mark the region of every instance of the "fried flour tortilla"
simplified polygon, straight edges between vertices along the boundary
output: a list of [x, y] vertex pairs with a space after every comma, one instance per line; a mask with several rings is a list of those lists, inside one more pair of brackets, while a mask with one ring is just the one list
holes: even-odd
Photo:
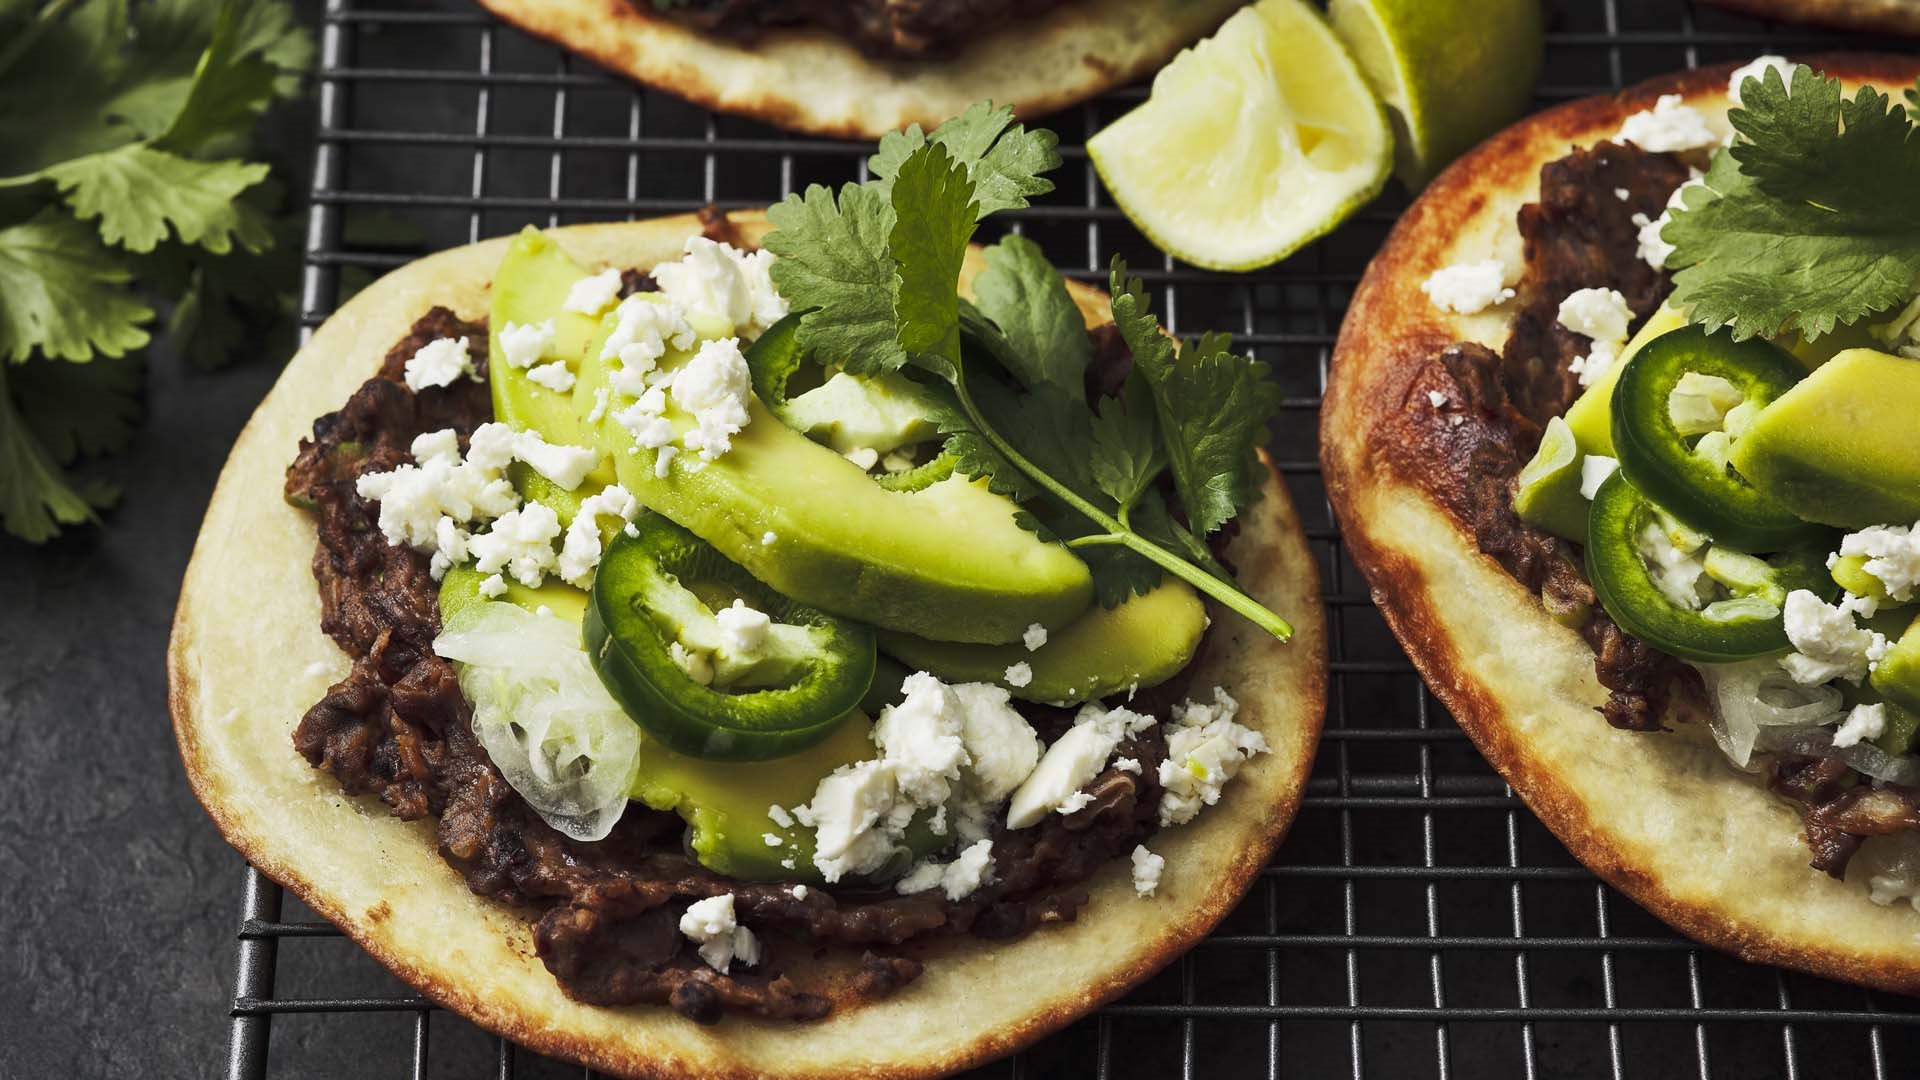
[[[1516, 213], [1538, 197], [1541, 168], [1578, 148], [1610, 140], [1629, 115], [1653, 106], [1658, 95], [1680, 93], [1724, 132], [1730, 64], [1653, 80], [1613, 96], [1581, 100], [1538, 114], [1500, 133], [1448, 169], [1404, 215], [1362, 280], [1340, 334], [1322, 424], [1324, 476], [1348, 546], [1392, 628], [1430, 686], [1489, 760], [1566, 846], [1595, 873], [1690, 937], [1745, 958], [1903, 992], [1920, 992], [1920, 917], [1907, 905], [1877, 906], [1859, 881], [1839, 882], [1810, 867], [1797, 813], [1757, 781], [1738, 776], [1698, 723], [1673, 722], [1666, 734], [1612, 728], [1597, 710], [1609, 697], [1596, 679], [1594, 652], [1579, 634], [1551, 620], [1536, 597], [1476, 545], [1475, 532], [1394, 460], [1390, 443], [1418, 424], [1433, 455], [1424, 482], [1447, 471], [1448, 404], [1428, 398], [1429, 360], [1454, 342], [1476, 342], [1497, 352], [1508, 336], [1513, 302], [1469, 317], [1442, 312], [1420, 291], [1421, 282], [1442, 266], [1499, 256], [1511, 267], [1522, 264]], [[1920, 59], [1856, 54], [1805, 58], [1851, 88], [1867, 81], [1896, 92], [1920, 76]]]
[[1153, 72], [1179, 49], [1212, 32], [1244, 0], [1075, 0], [1038, 15], [1019, 15], [985, 29], [950, 55], [893, 59], [868, 56], [837, 34], [810, 27], [770, 28], [750, 41], [732, 40], [641, 9], [629, 0], [480, 0], [500, 18], [612, 69], [716, 111], [740, 114], [795, 131], [868, 140], [917, 122], [929, 130], [982, 99], [1013, 107], [1022, 120], [1061, 109]]
[[[319, 603], [310, 570], [314, 521], [281, 498], [285, 467], [316, 416], [346, 400], [422, 313], [439, 303], [471, 319], [486, 313], [488, 280], [508, 241], [499, 239], [435, 254], [396, 271], [356, 296], [313, 334], [244, 429], [221, 475], [183, 584], [169, 651], [171, 709], [178, 742], [194, 791], [231, 844], [419, 991], [486, 1028], [540, 1051], [634, 1077], [923, 1077], [968, 1067], [1023, 1046], [1126, 991], [1195, 943], [1235, 905], [1264, 866], [1297, 810], [1322, 722], [1327, 647], [1316, 565], [1286, 492], [1270, 466], [1266, 496], [1246, 512], [1229, 554], [1250, 592], [1297, 627], [1292, 642], [1283, 646], [1235, 616], [1220, 611], [1192, 669], [1195, 687], [1229, 686], [1242, 703], [1239, 721], [1264, 733], [1274, 752], [1248, 760], [1221, 800], [1192, 823], [1159, 832], [1151, 843], [1168, 861], [1156, 897], [1136, 898], [1126, 858], [1113, 861], [1087, 883], [1092, 899], [1075, 923], [1045, 927], [1012, 943], [948, 937], [913, 955], [927, 959], [925, 974], [897, 995], [807, 1024], [732, 1017], [705, 1028], [663, 1007], [601, 1008], [570, 1001], [534, 953], [530, 914], [474, 895], [435, 849], [432, 820], [401, 822], [374, 799], [349, 797], [293, 750], [290, 732], [308, 706], [349, 668], [348, 659], [319, 629]], [[690, 215], [646, 222], [568, 227], [553, 232], [583, 266], [645, 267], [673, 259], [703, 224]], [[1104, 293], [1070, 284], [1090, 322], [1108, 319]], [[768, 227], [758, 213], [732, 218], [742, 240], [755, 243]]]

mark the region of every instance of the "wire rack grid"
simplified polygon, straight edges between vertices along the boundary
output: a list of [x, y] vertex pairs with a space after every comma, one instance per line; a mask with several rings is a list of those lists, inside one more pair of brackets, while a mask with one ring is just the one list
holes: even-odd
[[[1920, 1011], [1913, 1002], [1740, 962], [1691, 945], [1579, 866], [1490, 770], [1413, 672], [1342, 552], [1317, 471], [1314, 432], [1332, 344], [1349, 292], [1405, 200], [1391, 193], [1325, 240], [1271, 270], [1233, 276], [1199, 272], [1156, 253], [1111, 204], [1085, 155], [1083, 140], [1143, 97], [1137, 85], [1052, 118], [1066, 161], [1055, 194], [1009, 219], [1075, 276], [1097, 281], [1116, 252], [1142, 273], [1174, 330], [1225, 329], [1272, 367], [1287, 393], [1271, 445], [1303, 514], [1326, 583], [1332, 647], [1330, 717], [1302, 811], [1275, 864], [1208, 941], [1118, 1003], [978, 1075], [984, 1077], [1613, 1077], [1920, 1076]], [[301, 312], [311, 328], [374, 274], [441, 247], [539, 225], [764, 205], [806, 185], [864, 178], [866, 144], [798, 138], [636, 88], [505, 27], [460, 0], [328, 0], [322, 30], [319, 135]], [[226, 1075], [235, 1080], [273, 1076], [547, 1077], [581, 1075], [438, 1012], [256, 871], [246, 869]], [[1550, 6], [1544, 104], [1605, 91], [1671, 69], [1774, 52], [1861, 45], [1860, 40], [1771, 27], [1674, 0], [1563, 0]]]

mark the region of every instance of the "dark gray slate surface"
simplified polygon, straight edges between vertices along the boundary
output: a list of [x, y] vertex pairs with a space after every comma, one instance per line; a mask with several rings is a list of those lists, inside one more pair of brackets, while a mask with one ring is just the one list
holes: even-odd
[[209, 1075], [223, 1046], [240, 878], [232, 852], [209, 825], [187, 788], [169, 728], [163, 654], [178, 587], [212, 483], [235, 435], [279, 369], [267, 362], [214, 376], [188, 372], [169, 357], [154, 357], [148, 383], [148, 419], [131, 447], [113, 466], [126, 494], [104, 530], [84, 529], [38, 550], [0, 535], [0, 769], [0, 1077]]

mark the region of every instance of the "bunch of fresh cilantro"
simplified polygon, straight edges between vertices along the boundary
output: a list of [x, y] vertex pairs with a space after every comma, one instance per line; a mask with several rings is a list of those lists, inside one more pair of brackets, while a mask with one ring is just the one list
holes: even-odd
[[1666, 264], [1676, 268], [1674, 303], [1709, 330], [1728, 325], [1735, 339], [1796, 333], [1811, 339], [1906, 303], [1920, 290], [1920, 124], [1920, 87], [1906, 92], [1907, 107], [1865, 85], [1846, 99], [1839, 81], [1800, 65], [1787, 83], [1776, 69], [1745, 83], [1741, 106], [1728, 114], [1737, 136], [1732, 146], [1716, 155], [1701, 184], [1689, 187], [1661, 236], [1675, 247]]
[[313, 46], [282, 0], [0, 0], [0, 525], [31, 542], [45, 541], [64, 526], [89, 521], [118, 496], [114, 486], [84, 471], [83, 461], [121, 449], [138, 419], [143, 356], [162, 310], [174, 350], [202, 369], [219, 367], [288, 319], [297, 248], [281, 190], [264, 163], [250, 160], [255, 123], [273, 103], [297, 95]]
[[876, 179], [832, 192], [818, 184], [770, 209], [774, 282], [800, 315], [798, 347], [860, 376], [907, 370], [939, 393], [943, 456], [962, 475], [979, 477], [1028, 508], [1022, 523], [1066, 543], [1088, 560], [1101, 602], [1110, 607], [1174, 574], [1284, 640], [1288, 624], [1241, 591], [1204, 542], [1249, 504], [1262, 486], [1255, 453], [1281, 397], [1263, 365], [1230, 353], [1225, 335], [1210, 335], [1177, 347], [1148, 309], [1145, 294], [1116, 258], [1111, 278], [1113, 318], [1133, 357], [1121, 393], [1089, 401], [1086, 375], [1093, 353], [1084, 322], [1060, 275], [1031, 241], [1011, 234], [988, 248], [969, 303], [958, 294], [962, 263], [980, 220], [1053, 189], [1044, 174], [1060, 164], [1053, 133], [1013, 123], [1011, 111], [980, 104], [926, 136], [918, 126], [884, 137], [869, 165]]

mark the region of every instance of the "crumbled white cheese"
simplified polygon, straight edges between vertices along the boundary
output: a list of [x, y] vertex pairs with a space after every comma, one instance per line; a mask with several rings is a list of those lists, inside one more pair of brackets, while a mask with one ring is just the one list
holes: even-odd
[[706, 342], [678, 375], [672, 386], [672, 394], [676, 404], [694, 417], [695, 427], [684, 434], [681, 440], [687, 451], [698, 451], [704, 460], [712, 461], [731, 448], [731, 438], [748, 424], [751, 393], [751, 374], [735, 337]]
[[598, 316], [612, 305], [621, 288], [621, 272], [616, 268], [609, 268], [598, 273], [584, 277], [573, 282], [562, 305], [565, 310], [589, 316]]
[[1785, 631], [1796, 651], [1781, 658], [1779, 663], [1798, 684], [1815, 685], [1841, 679], [1857, 684], [1867, 675], [1877, 654], [1883, 655], [1887, 647], [1885, 635], [1855, 625], [1853, 612], [1823, 602], [1816, 594], [1806, 590], [1796, 590], [1788, 595], [1783, 610]]
[[1624, 121], [1615, 138], [1622, 142], [1629, 142], [1655, 153], [1684, 151], [1717, 145], [1721, 139], [1713, 131], [1700, 111], [1685, 104], [1681, 94], [1667, 94], [1659, 96], [1654, 108], [1633, 114]]
[[1674, 210], [1684, 207], [1685, 193], [1691, 188], [1705, 185], [1699, 170], [1693, 170], [1693, 176], [1672, 192], [1661, 214], [1652, 219], [1643, 213], [1634, 213], [1629, 220], [1638, 228], [1636, 255], [1654, 269], [1664, 269], [1667, 261], [1676, 247], [1665, 241], [1661, 233], [1671, 220]]
[[1113, 760], [1113, 768], [1119, 771], [1135, 774], [1141, 774], [1143, 766], [1140, 761], [1132, 757], [1120, 757]]
[[1022, 640], [1027, 651], [1033, 652], [1043, 647], [1047, 642], [1049, 634], [1046, 628], [1041, 624], [1036, 622], [1029, 625], [1023, 633]]
[[1832, 745], [1837, 748], [1845, 748], [1878, 738], [1884, 732], [1887, 719], [1887, 712], [1885, 703], [1877, 703], [1856, 705], [1832, 735]]
[[777, 541], [778, 537], [773, 531], [767, 531], [762, 534], [760, 541], [762, 546], [771, 546]]
[[596, 423], [606, 415], [611, 399], [612, 392], [610, 387], [600, 387], [595, 390], [593, 407], [587, 415], [586, 420], [588, 424]]
[[1024, 661], [1006, 667], [1004, 674], [1005, 682], [1010, 686], [1016, 688], [1022, 688], [1027, 686], [1032, 682], [1033, 676], [1031, 665]]
[[668, 476], [670, 464], [679, 451], [677, 447], [669, 445], [660, 447], [656, 455], [654, 474], [657, 479], [664, 479]]
[[523, 462], [562, 488], [570, 491], [580, 486], [586, 475], [598, 465], [601, 455], [598, 450], [564, 444], [549, 444], [537, 431], [527, 430], [516, 433], [512, 446], [512, 456]]
[[1692, 371], [1684, 372], [1668, 396], [1667, 407], [1668, 417], [1680, 435], [1686, 436], [1699, 435], [1722, 430], [1727, 413], [1745, 399], [1742, 392], [1724, 377]]
[[1439, 391], [1429, 391], [1426, 396], [1431, 406], [1436, 409], [1444, 408], [1450, 399], [1446, 394]]
[[669, 642], [669, 657], [690, 679], [703, 686], [710, 685], [715, 677], [710, 657], [703, 651], [691, 650], [678, 641]]
[[1475, 314], [1512, 298], [1516, 291], [1506, 285], [1508, 273], [1501, 261], [1496, 258], [1447, 266], [1435, 271], [1419, 286], [1437, 308], [1460, 314]]
[[1145, 845], [1136, 845], [1131, 854], [1132, 880], [1137, 895], [1141, 897], [1152, 896], [1155, 892], [1165, 866], [1164, 857], [1149, 850]]
[[794, 899], [804, 901], [810, 891], [806, 885], [802, 884], [796, 884], [791, 887], [790, 892]]
[[871, 471], [878, 462], [880, 455], [875, 449], [868, 447], [856, 447], [843, 455], [846, 459], [864, 471]]
[[904, 895], [940, 888], [950, 901], [958, 901], [970, 895], [990, 880], [994, 863], [991, 839], [980, 839], [965, 848], [950, 862], [944, 864], [929, 860], [919, 862], [895, 884], [896, 891]]
[[789, 828], [793, 826], [794, 822], [792, 815], [784, 808], [777, 804], [769, 805], [767, 812], [769, 819], [782, 828]]
[[1163, 826], [1189, 822], [1203, 806], [1217, 803], [1223, 789], [1247, 759], [1270, 749], [1263, 735], [1236, 722], [1239, 705], [1223, 688], [1215, 687], [1211, 704], [1190, 701], [1174, 708], [1167, 730], [1168, 757], [1160, 764], [1158, 775], [1165, 790], [1159, 808], [1159, 821]]
[[[459, 456], [457, 432], [449, 429], [419, 435], [410, 447], [415, 461], [384, 473], [365, 473], [355, 481], [357, 494], [380, 504], [378, 524], [388, 542], [407, 545], [434, 557], [433, 568], [436, 580], [454, 560], [465, 559], [466, 523], [491, 520], [517, 507], [520, 498], [502, 472], [512, 457], [512, 430], [503, 424], [484, 424], [472, 434], [466, 461]], [[443, 541], [456, 549], [442, 552]]]
[[1784, 83], [1790, 84], [1794, 68], [1793, 64], [1783, 56], [1769, 54], [1760, 56], [1734, 70], [1730, 75], [1727, 92], [1730, 103], [1737, 106], [1743, 104], [1742, 89], [1748, 77], [1765, 80], [1765, 72], [1770, 69], [1778, 71]]
[[938, 888], [941, 884], [944, 876], [944, 865], [932, 860], [923, 860], [915, 865], [895, 882], [895, 891], [903, 896]]
[[1591, 339], [1588, 355], [1574, 358], [1568, 369], [1578, 376], [1581, 386], [1590, 385], [1611, 366], [1625, 346], [1633, 313], [1622, 294], [1613, 289], [1587, 288], [1574, 291], [1560, 303], [1557, 320], [1568, 329]]
[[747, 658], [758, 654], [767, 641], [772, 621], [767, 614], [746, 605], [744, 601], [736, 598], [731, 605], [715, 613], [715, 620], [719, 628], [722, 651], [736, 657]]
[[509, 320], [499, 333], [499, 342], [502, 355], [509, 367], [517, 369], [528, 369], [546, 357], [557, 341], [557, 330], [552, 318], [533, 324], [521, 324]]
[[744, 966], [757, 966], [761, 955], [760, 943], [750, 930], [737, 924], [733, 893], [704, 899], [691, 904], [679, 921], [680, 932], [699, 945], [698, 953], [710, 967], [724, 974], [736, 960]]
[[919, 806], [932, 807], [946, 802], [969, 759], [963, 737], [965, 718], [959, 699], [950, 687], [924, 671], [910, 675], [902, 684], [904, 696], [901, 703], [884, 708], [871, 733], [883, 753], [883, 760], [893, 767], [900, 792]]
[[567, 529], [557, 564], [559, 575], [564, 581], [582, 588], [588, 588], [602, 553], [601, 531], [597, 519], [602, 515], [615, 517], [629, 523], [638, 515], [640, 507], [636, 499], [621, 485], [613, 484], [583, 501]]
[[463, 376], [473, 377], [473, 372], [467, 337], [456, 338], [439, 338], [421, 347], [404, 363], [404, 381], [409, 388], [418, 391], [432, 387], [445, 387]]
[[562, 361], [553, 361], [531, 368], [527, 373], [527, 379], [556, 393], [564, 393], [572, 388], [576, 380], [575, 376]]
[[617, 360], [620, 365], [609, 372], [609, 380], [615, 390], [637, 397], [646, 389], [646, 379], [669, 348], [684, 350], [693, 346], [697, 336], [681, 306], [636, 295], [622, 300], [616, 312], [616, 321], [601, 349], [602, 360]]
[[828, 882], [836, 882], [846, 875], [870, 874], [885, 867], [899, 847], [898, 834], [911, 819], [911, 809], [902, 819], [895, 813], [899, 795], [892, 766], [884, 761], [870, 760], [841, 766], [820, 781], [810, 802], [794, 816], [816, 828], [815, 865]]
[[788, 312], [788, 304], [778, 293], [769, 277], [773, 254], [766, 251], [743, 252], [730, 245], [698, 235], [688, 238], [681, 261], [656, 266], [651, 273], [664, 295], [699, 318], [729, 322], [738, 335], [752, 340]]
[[778, 834], [769, 832], [762, 834], [762, 839], [764, 844], [769, 847], [778, 847], [783, 845], [784, 841], [782, 837]]
[[1590, 501], [1594, 498], [1599, 488], [1612, 473], [1618, 469], [1618, 459], [1609, 456], [1596, 454], [1588, 454], [1581, 461], [1582, 474], [1580, 490], [1583, 497]]
[[615, 412], [614, 419], [629, 431], [640, 448], [657, 449], [673, 442], [677, 435], [671, 422], [656, 412], [649, 412], [637, 404]]
[[962, 714], [961, 736], [971, 765], [963, 772], [963, 781], [969, 798], [981, 804], [995, 804], [1009, 797], [1033, 770], [1040, 757], [1041, 743], [1035, 731], [1011, 704], [1007, 689], [986, 683], [962, 683], [951, 687]]
[[1082, 789], [1070, 795], [1054, 808], [1055, 812], [1065, 816], [1072, 815], [1092, 803], [1093, 799], [1092, 795]]
[[927, 822], [936, 836], [953, 830], [964, 843], [974, 843], [989, 834], [993, 808], [1027, 777], [1039, 755], [1038, 736], [1009, 704], [1005, 689], [985, 684], [946, 685], [923, 671], [903, 681], [903, 702], [883, 711], [871, 734], [881, 753], [877, 759], [843, 766], [819, 783], [810, 802], [790, 810], [791, 818], [817, 830], [815, 865], [830, 882], [848, 874], [873, 874], [894, 861], [903, 847], [906, 828], [921, 811], [933, 811]]
[[511, 510], [494, 520], [488, 531], [472, 537], [467, 546], [475, 560], [476, 569], [485, 574], [504, 572], [528, 588], [540, 587], [546, 573], [557, 568], [553, 542], [561, 531], [557, 515], [552, 509], [539, 502], [530, 502], [518, 510]]
[[1911, 527], [1899, 526], [1876, 526], [1851, 533], [1843, 538], [1839, 551], [1840, 556], [1863, 556], [1867, 559], [1862, 568], [1864, 572], [1879, 580], [1891, 599], [1903, 603], [1912, 600], [1920, 586], [1920, 522]]
[[1623, 295], [1615, 289], [1585, 288], [1569, 294], [1561, 303], [1558, 310], [1558, 321], [1569, 330], [1597, 340], [1624, 341], [1628, 335], [1632, 312]]
[[1042, 820], [1048, 813], [1058, 810], [1099, 773], [1129, 729], [1129, 722], [1140, 715], [1125, 709], [1107, 710], [1091, 702], [1077, 715], [1075, 725], [1051, 744], [1030, 774], [1012, 795], [1007, 818], [1008, 829], [1026, 828]]
[[483, 580], [479, 588], [481, 595], [489, 599], [496, 599], [508, 592], [508, 587], [502, 575], [498, 573], [494, 573]]
[[1631, 196], [1630, 190], [1626, 188], [1614, 188], [1613, 193], [1617, 200], [1624, 202], [1628, 201]]
[[1700, 610], [1708, 600], [1703, 590], [1710, 580], [1705, 577], [1704, 553], [1703, 549], [1683, 550], [1657, 519], [1646, 522], [1635, 538], [1635, 550], [1646, 565], [1649, 575], [1663, 596], [1677, 606], [1690, 611]]

